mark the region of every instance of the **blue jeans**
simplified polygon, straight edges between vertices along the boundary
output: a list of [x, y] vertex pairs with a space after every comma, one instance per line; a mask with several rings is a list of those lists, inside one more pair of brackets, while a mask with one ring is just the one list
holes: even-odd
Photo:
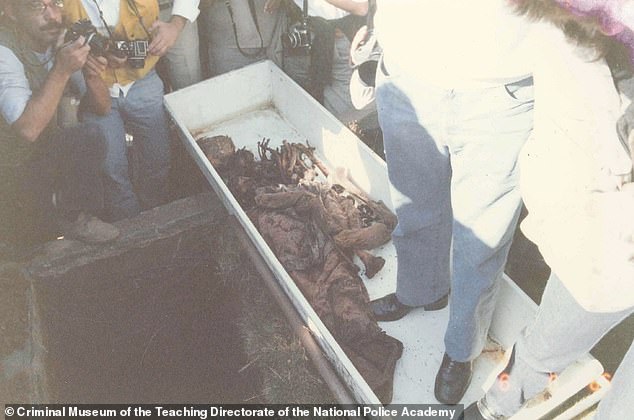
[[392, 235], [397, 254], [397, 297], [404, 304], [418, 306], [434, 302], [451, 291], [450, 318], [445, 337], [446, 353], [456, 361], [468, 361], [479, 355], [484, 345], [495, 303], [495, 296], [509, 249], [520, 206], [516, 158], [532, 127], [532, 86], [530, 78], [513, 84], [467, 90], [447, 90], [421, 83], [415, 79], [393, 73], [388, 76], [381, 65], [377, 75], [376, 99], [391, 184], [391, 198], [398, 217], [398, 225]]
[[[163, 105], [163, 83], [153, 69], [149, 74], [134, 83], [126, 96], [121, 95], [117, 98], [112, 98], [111, 112], [104, 117], [89, 113], [83, 114], [84, 120], [94, 122], [100, 125], [106, 134], [107, 148], [105, 163], [106, 180], [105, 187], [106, 220], [113, 221], [134, 216], [142, 210], [164, 203], [166, 192], [166, 183], [169, 170], [170, 157], [169, 136], [167, 118]], [[134, 137], [134, 152], [137, 156], [139, 164], [136, 189], [132, 185], [129, 173], [125, 136], [126, 131]]]

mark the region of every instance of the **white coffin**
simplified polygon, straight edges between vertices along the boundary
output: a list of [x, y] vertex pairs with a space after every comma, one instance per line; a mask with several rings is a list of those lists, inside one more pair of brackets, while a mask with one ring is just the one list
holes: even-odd
[[[165, 106], [179, 129], [187, 149], [230, 213], [235, 215], [253, 243], [265, 260], [281, 286], [358, 403], [379, 404], [379, 400], [360, 375], [298, 289], [197, 145], [195, 140], [208, 135], [229, 135], [238, 148], [247, 147], [257, 155], [256, 142], [269, 137], [272, 146], [279, 146], [284, 139], [293, 142], [308, 142], [316, 149], [317, 155], [330, 169], [345, 168], [350, 180], [374, 199], [383, 201], [391, 208], [386, 164], [353, 134], [271, 62], [266, 61], [213, 78], [165, 96]], [[404, 343], [404, 352], [396, 367], [393, 403], [434, 403], [433, 382], [443, 354], [443, 338], [448, 318], [448, 309], [423, 315], [422, 311], [414, 311], [400, 321], [380, 324], [388, 333]], [[508, 348], [535, 313], [536, 305], [509, 279], [505, 277], [490, 334], [495, 341], [476, 361], [473, 382], [462, 403], [467, 404], [479, 398], [488, 384], [492, 382], [504, 360], [504, 349]], [[523, 418], [536, 418], [600, 376], [603, 370], [599, 362], [588, 355], [559, 378], [561, 385], [552, 400], [538, 411], [532, 410]], [[396, 260], [394, 246], [390, 243], [373, 252], [386, 258], [386, 266], [372, 279], [363, 278], [371, 298], [376, 298], [395, 290]]]

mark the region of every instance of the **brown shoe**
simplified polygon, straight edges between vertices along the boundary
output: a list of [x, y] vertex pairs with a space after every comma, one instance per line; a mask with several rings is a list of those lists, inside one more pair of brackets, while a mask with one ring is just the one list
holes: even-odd
[[63, 223], [62, 230], [65, 238], [72, 239], [91, 244], [105, 243], [116, 239], [119, 235], [119, 229], [113, 225], [102, 221], [96, 217], [88, 215], [82, 212], [74, 222], [67, 222]]

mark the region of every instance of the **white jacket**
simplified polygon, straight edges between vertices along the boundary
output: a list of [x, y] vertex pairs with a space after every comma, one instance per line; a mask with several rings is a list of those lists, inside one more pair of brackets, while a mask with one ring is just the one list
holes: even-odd
[[521, 226], [525, 235], [537, 244], [545, 260], [581, 305], [589, 311], [610, 312], [634, 306], [634, 187], [631, 183], [632, 163], [629, 153], [617, 136], [616, 123], [624, 109], [607, 65], [603, 60], [596, 60], [592, 53], [569, 42], [559, 30], [547, 24], [538, 24], [536, 34], [534, 63], [535, 99], [534, 130], [520, 156], [521, 192], [529, 214]]

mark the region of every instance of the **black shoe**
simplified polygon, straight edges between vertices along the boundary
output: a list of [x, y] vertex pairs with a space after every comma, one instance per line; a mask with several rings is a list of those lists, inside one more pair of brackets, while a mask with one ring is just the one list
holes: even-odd
[[[395, 292], [370, 302], [371, 309], [377, 321], [394, 321], [402, 318], [413, 309], [418, 307], [403, 304], [397, 299]], [[421, 306], [427, 311], [433, 311], [442, 309], [447, 306], [448, 300], [448, 295], [445, 295], [435, 302]]]
[[471, 361], [465, 362], [458, 362], [453, 360], [445, 353], [435, 381], [435, 396], [438, 401], [445, 404], [457, 404], [463, 397], [470, 383], [472, 372], [472, 365]]

